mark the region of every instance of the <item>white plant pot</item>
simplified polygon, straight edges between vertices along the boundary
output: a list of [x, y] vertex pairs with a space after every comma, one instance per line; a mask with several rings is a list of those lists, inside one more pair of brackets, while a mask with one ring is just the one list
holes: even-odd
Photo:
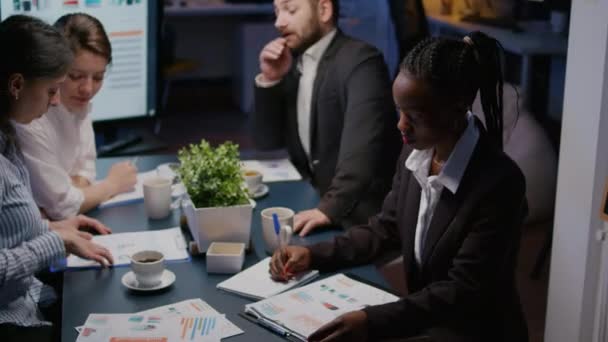
[[226, 207], [195, 208], [192, 202], [188, 199], [183, 202], [183, 209], [186, 216], [189, 228], [194, 240], [195, 240], [201, 253], [205, 253], [212, 242], [233, 242], [244, 243], [248, 249], [249, 247], [251, 232], [251, 222], [253, 206], [250, 204]]

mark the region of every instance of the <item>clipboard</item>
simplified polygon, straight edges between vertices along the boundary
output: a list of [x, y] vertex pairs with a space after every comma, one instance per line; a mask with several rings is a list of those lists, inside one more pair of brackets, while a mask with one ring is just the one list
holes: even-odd
[[600, 218], [605, 221], [608, 222], [608, 178], [607, 178], [605, 187], [603, 193], [603, 199], [601, 203], [600, 212]]
[[277, 335], [281, 337], [285, 340], [287, 341], [298, 342], [302, 342], [301, 340], [294, 336], [288, 333], [279, 331], [275, 329], [274, 329], [268, 325], [263, 323], [263, 321], [259, 319], [254, 316], [247, 313], [245, 311], [241, 311], [238, 315], [243, 318]]
[[[291, 334], [288, 329], [277, 325], [267, 321], [262, 318], [255, 317], [254, 315], [248, 313], [243, 310], [238, 314], [243, 318], [262, 327], [271, 332], [281, 337], [285, 340], [290, 341], [299, 342], [303, 341], [296, 336]], [[343, 274], [351, 279], [389, 293], [397, 297], [402, 298], [395, 290], [389, 289], [385, 287], [366, 279], [349, 272]]]

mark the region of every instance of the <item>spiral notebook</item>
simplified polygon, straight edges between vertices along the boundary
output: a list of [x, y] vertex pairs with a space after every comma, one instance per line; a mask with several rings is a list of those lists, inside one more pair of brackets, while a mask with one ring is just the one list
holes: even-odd
[[269, 274], [269, 264], [272, 257], [267, 257], [256, 264], [250, 267], [228, 279], [218, 284], [216, 288], [229, 292], [237, 294], [244, 297], [256, 299], [263, 299], [271, 297], [293, 288], [305, 284], [319, 276], [319, 272], [316, 270], [302, 272], [298, 274], [288, 282], [279, 282], [272, 280]]

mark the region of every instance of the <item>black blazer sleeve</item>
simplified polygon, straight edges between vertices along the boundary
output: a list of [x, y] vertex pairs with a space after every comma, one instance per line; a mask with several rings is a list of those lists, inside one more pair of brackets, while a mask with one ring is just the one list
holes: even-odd
[[409, 336], [436, 325], [444, 323], [455, 317], [463, 317], [480, 314], [479, 310], [487, 303], [492, 302], [504, 272], [508, 272], [509, 256], [513, 255], [513, 246], [518, 246], [521, 223], [527, 209], [525, 199], [525, 181], [521, 173], [514, 164], [503, 165], [497, 168], [485, 169], [502, 174], [491, 186], [486, 182], [479, 185], [485, 187], [479, 197], [479, 187], [473, 195], [478, 206], [466, 221], [467, 231], [444, 281], [436, 281], [396, 302], [364, 309], [368, 316], [370, 335], [376, 338], [391, 336]]
[[405, 158], [409, 155], [409, 150], [405, 147], [397, 166], [397, 171], [394, 175], [392, 189], [385, 198], [381, 212], [370, 219], [370, 224], [353, 227], [343, 234], [334, 238], [332, 242], [323, 242], [310, 246], [311, 256], [311, 266], [322, 271], [330, 271], [338, 268], [352, 266], [371, 262], [375, 257], [389, 250], [400, 250], [401, 242], [396, 222], [398, 193], [401, 186], [404, 163]]
[[253, 126], [252, 134], [255, 145], [261, 150], [268, 150], [284, 148], [286, 143], [285, 138], [286, 115], [285, 88], [287, 80], [284, 79], [278, 84], [268, 88], [261, 87], [254, 85], [255, 89], [254, 93], [255, 99], [255, 109], [253, 115]]
[[[397, 118], [391, 95], [388, 73], [381, 54], [371, 47], [361, 52], [363, 57], [344, 80], [345, 94], [345, 111], [339, 152], [335, 172], [330, 184], [317, 207], [334, 222], [339, 224], [363, 200], [370, 196], [369, 192], [375, 179], [382, 179], [386, 173], [386, 180], [390, 180], [394, 170], [394, 162], [397, 157], [400, 143], [398, 139], [396, 126]], [[383, 196], [378, 199], [378, 204], [382, 202], [382, 198], [388, 189], [389, 181], [385, 181]], [[368, 217], [378, 212], [369, 213]]]

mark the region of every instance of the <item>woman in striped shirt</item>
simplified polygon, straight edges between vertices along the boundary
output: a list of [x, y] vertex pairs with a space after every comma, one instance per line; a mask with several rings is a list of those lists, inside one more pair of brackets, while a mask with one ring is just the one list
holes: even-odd
[[107, 249], [92, 243], [90, 234], [80, 231], [78, 227], [89, 226], [101, 233], [108, 233], [109, 229], [97, 221], [83, 216], [55, 222], [43, 220], [32, 196], [28, 173], [23, 162], [22, 155], [15, 141], [13, 123], [27, 123], [41, 116], [52, 106], [59, 102], [58, 90], [73, 59], [73, 55], [65, 39], [57, 30], [37, 19], [25, 16], [13, 16], [0, 23], [0, 46], [5, 47], [0, 55], [0, 335], [3, 341], [42, 341], [51, 339], [51, 326], [39, 309], [53, 302], [54, 296], [52, 289], [35, 278], [34, 274], [48, 268], [53, 262], [65, 257], [68, 252], [82, 257], [96, 260], [104, 265], [113, 263], [112, 257]]

